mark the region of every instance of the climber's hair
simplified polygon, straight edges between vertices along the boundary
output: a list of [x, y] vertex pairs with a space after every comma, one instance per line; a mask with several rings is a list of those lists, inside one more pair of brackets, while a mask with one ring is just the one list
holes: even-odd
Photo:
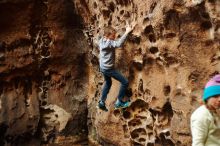
[[106, 28], [105, 26], [104, 32], [104, 36], [108, 37], [110, 35], [113, 33], [116, 33], [116, 31], [113, 27], [109, 26], [107, 26]]

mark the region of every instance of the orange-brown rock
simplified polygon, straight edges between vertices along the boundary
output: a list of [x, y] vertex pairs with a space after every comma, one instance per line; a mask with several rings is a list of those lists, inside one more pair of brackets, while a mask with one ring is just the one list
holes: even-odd
[[[147, 0], [143, 1], [137, 0], [109, 0], [105, 1], [91, 0], [76, 0], [75, 2], [78, 12], [83, 18], [88, 27], [88, 37], [91, 43], [94, 44], [92, 61], [93, 65], [90, 69], [90, 73], [89, 98], [88, 103], [91, 122], [89, 126], [89, 139], [92, 141], [97, 140], [101, 145], [130, 146], [128, 145], [158, 146], [171, 145], [187, 146], [191, 145], [191, 138], [189, 118], [193, 110], [199, 106], [203, 88], [206, 81], [213, 75], [219, 73], [219, 36], [220, 16], [219, 14], [220, 2], [211, 0], [204, 1], [202, 0]], [[105, 113], [94, 108], [100, 96], [103, 82], [103, 78], [97, 69], [98, 64], [94, 62], [94, 58], [98, 58], [98, 50], [95, 44], [98, 36], [103, 34], [103, 28], [110, 25], [117, 30], [119, 36], [122, 34], [126, 25], [126, 21], [131, 23], [136, 21], [137, 25], [122, 48], [117, 50], [117, 68], [128, 78], [130, 83], [129, 87], [132, 89], [131, 106], [124, 111], [114, 111], [114, 105], [119, 87], [118, 82], [114, 82], [111, 90], [108, 96], [107, 105], [110, 111]]]
[[[191, 138], [189, 118], [193, 110], [199, 106], [204, 85], [210, 77], [220, 72], [220, 50], [219, 46], [220, 36], [220, 2], [216, 0], [121, 0], [1, 0], [0, 4], [0, 133], [0, 145], [14, 146], [49, 145], [57, 145], [64, 146], [68, 145], [123, 146], [186, 146], [191, 145]], [[116, 51], [116, 66], [129, 80], [131, 106], [124, 110], [113, 110], [119, 88], [119, 84], [115, 79], [107, 100], [108, 113], [95, 108], [100, 97], [102, 86], [104, 81], [101, 73], [99, 72], [97, 38], [103, 34], [103, 28], [109, 25], [117, 30], [117, 37], [121, 36], [125, 29], [126, 21], [138, 23], [128, 38], [124, 46]]]

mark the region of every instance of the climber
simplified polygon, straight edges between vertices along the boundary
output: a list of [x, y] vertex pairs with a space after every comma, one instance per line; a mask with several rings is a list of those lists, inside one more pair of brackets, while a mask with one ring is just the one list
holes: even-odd
[[213, 77], [206, 85], [204, 91], [203, 97], [202, 98], [204, 102], [204, 105], [202, 105], [197, 109], [194, 111], [191, 117], [191, 122], [192, 142], [192, 146], [220, 146], [220, 74], [218, 74]]
[[116, 34], [116, 30], [110, 26], [105, 28], [104, 32], [104, 36], [100, 38], [99, 43], [98, 41], [99, 48], [100, 54], [99, 52], [100, 58], [99, 60], [100, 64], [100, 70], [102, 73], [104, 77], [105, 82], [103, 87], [102, 92], [101, 98], [98, 103], [98, 107], [102, 110], [107, 111], [109, 110], [106, 107], [105, 102], [107, 98], [107, 94], [108, 94], [112, 84], [112, 80], [111, 78], [118, 80], [121, 84], [119, 92], [116, 103], [115, 104], [115, 109], [128, 107], [130, 103], [129, 101], [123, 101], [123, 98], [127, 89], [128, 85], [128, 80], [119, 72], [114, 68], [115, 56], [115, 48], [121, 47], [129, 33], [132, 31], [135, 26], [135, 24], [129, 25], [127, 24], [125, 33], [119, 38], [120, 39], [115, 40]]

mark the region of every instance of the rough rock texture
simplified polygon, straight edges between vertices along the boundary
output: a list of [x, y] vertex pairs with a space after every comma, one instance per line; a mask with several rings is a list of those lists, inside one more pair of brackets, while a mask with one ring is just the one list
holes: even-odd
[[[90, 44], [93, 49], [90, 53], [90, 60], [91, 64], [89, 76], [88, 122], [89, 134], [89, 140], [107, 146], [127, 146], [132, 145], [137, 146], [141, 145], [152, 146], [163, 146], [167, 145], [172, 146], [187, 146], [191, 145], [191, 139], [189, 118], [192, 112], [199, 104], [205, 82], [212, 76], [220, 72], [220, 64], [219, 60], [220, 50], [219, 44], [220, 38], [220, 1], [214, 0], [144, 0], [75, 0], [75, 4], [79, 15], [82, 16], [87, 27], [86, 35]], [[124, 111], [117, 110], [113, 110], [114, 105], [119, 87], [118, 82], [114, 82], [107, 100], [107, 105], [110, 111], [105, 113], [96, 109], [95, 107], [100, 96], [101, 90], [103, 83], [103, 78], [98, 69], [98, 50], [96, 44], [98, 35], [103, 34], [103, 27], [110, 25], [117, 30], [118, 35], [122, 35], [126, 22], [137, 22], [137, 25], [122, 49], [117, 49], [117, 67], [129, 80], [132, 93], [131, 100], [131, 106]]]
[[74, 145], [87, 141], [87, 98], [88, 66], [87, 54], [89, 47], [82, 31], [83, 25], [81, 17], [75, 14], [75, 9], [73, 1], [61, 0], [1, 0], [0, 3], [0, 97], [0, 145], [13, 145], [17, 146], [32, 145], [36, 146], [41, 144], [54, 143], [61, 145]]
[[[75, 145], [134, 146], [190, 146], [191, 138], [189, 126], [189, 118], [193, 110], [198, 107], [205, 82], [212, 76], [220, 72], [220, 1], [215, 0], [105, 0], [0, 0], [0, 127], [0, 145], [15, 146], [60, 145], [64, 146]], [[106, 103], [110, 112], [102, 112], [96, 108], [103, 83], [103, 77], [99, 71], [98, 58], [97, 39], [103, 32], [103, 27], [110, 25], [116, 29], [119, 37], [124, 31], [126, 22], [138, 22], [123, 48], [117, 50], [117, 67], [129, 80], [131, 106], [125, 110], [113, 110], [119, 86], [118, 82], [114, 81]]]

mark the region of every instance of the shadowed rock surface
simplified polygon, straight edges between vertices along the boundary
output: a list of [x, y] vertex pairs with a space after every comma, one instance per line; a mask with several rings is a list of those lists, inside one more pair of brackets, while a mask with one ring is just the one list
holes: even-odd
[[[0, 0], [0, 7], [0, 128], [0, 145], [10, 146], [55, 145], [63, 146], [70, 145], [76, 146], [87, 145], [120, 146], [191, 146], [191, 137], [189, 119], [192, 112], [199, 104], [204, 85], [209, 78], [220, 71], [220, 49], [219, 45], [220, 39], [220, 2], [212, 0], [148, 0], [142, 1], [136, 0], [13, 0]], [[97, 39], [103, 32], [104, 27], [110, 25], [117, 30], [118, 38], [124, 32], [126, 21], [138, 23], [123, 47], [117, 50], [116, 66], [129, 80], [129, 96], [131, 100], [131, 106], [125, 110], [114, 110], [114, 104], [119, 88], [118, 82], [114, 81], [106, 103], [110, 112], [99, 111], [96, 106], [100, 96], [103, 83], [103, 77], [99, 71]]]

